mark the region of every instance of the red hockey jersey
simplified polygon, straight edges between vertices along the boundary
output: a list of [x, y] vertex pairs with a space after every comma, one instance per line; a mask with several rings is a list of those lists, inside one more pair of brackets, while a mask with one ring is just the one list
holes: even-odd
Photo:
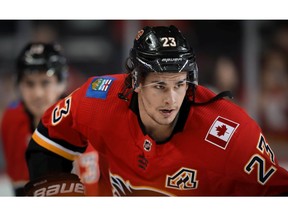
[[[24, 105], [20, 102], [13, 102], [4, 112], [1, 124], [1, 133], [3, 145], [5, 160], [6, 168], [6, 172], [10, 178], [15, 189], [22, 187], [29, 181], [29, 175], [25, 158], [25, 153], [33, 132], [34, 131], [32, 115], [25, 109]], [[80, 177], [86, 188], [86, 193], [91, 196], [98, 195], [97, 183], [99, 178], [98, 155], [97, 151], [92, 147], [89, 144], [87, 149], [75, 162], [74, 167], [77, 173]]]
[[21, 102], [14, 102], [6, 109], [3, 115], [1, 125], [1, 133], [5, 158], [6, 170], [7, 173], [11, 179], [14, 187], [22, 186], [29, 181], [29, 175], [25, 159], [25, 152], [28, 144], [33, 132], [32, 120], [28, 113]]
[[[205, 105], [190, 105], [188, 100], [184, 100], [176, 126], [170, 139], [164, 143], [157, 143], [147, 134], [139, 117], [137, 94], [133, 93], [129, 97], [129, 101], [125, 101], [118, 98], [118, 93], [123, 89], [125, 74], [97, 77], [92, 77], [80, 88], [48, 110], [42, 118], [42, 122], [33, 135], [33, 140], [43, 147], [72, 161], [86, 146], [88, 141], [104, 156], [104, 160], [107, 165], [107, 175], [100, 179], [99, 183], [104, 185], [116, 196], [129, 195], [152, 196], [157, 195], [180, 196], [199, 196], [276, 195], [288, 192], [288, 172], [279, 166], [276, 157], [258, 126], [241, 108], [225, 99], [221, 99]], [[196, 102], [205, 102], [216, 95], [202, 86], [197, 86], [196, 93]]]

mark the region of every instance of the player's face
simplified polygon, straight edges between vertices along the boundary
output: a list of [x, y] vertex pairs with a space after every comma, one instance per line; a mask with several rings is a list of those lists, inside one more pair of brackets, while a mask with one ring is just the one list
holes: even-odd
[[55, 75], [50, 76], [50, 77], [45, 74], [47, 73], [32, 73], [30, 74], [26, 74], [23, 78], [19, 84], [20, 93], [25, 104], [30, 112], [36, 117], [42, 116], [45, 110], [57, 101], [63, 92], [64, 90], [63, 84], [59, 83]]
[[175, 73], [169, 73], [150, 73], [145, 79], [144, 83], [140, 84], [136, 90], [139, 96], [139, 106], [140, 114], [142, 121], [146, 122], [150, 122], [152, 125], [156, 123], [158, 125], [168, 125], [172, 124], [179, 111], [184, 98], [188, 87], [187, 80], [187, 72]]

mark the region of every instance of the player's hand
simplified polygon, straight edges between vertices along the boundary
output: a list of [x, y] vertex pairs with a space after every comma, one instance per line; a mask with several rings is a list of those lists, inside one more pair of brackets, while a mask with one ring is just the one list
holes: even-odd
[[84, 186], [77, 175], [69, 173], [58, 173], [60, 174], [55, 174], [37, 179], [31, 181], [25, 185], [25, 195], [28, 196], [85, 196], [85, 188]]

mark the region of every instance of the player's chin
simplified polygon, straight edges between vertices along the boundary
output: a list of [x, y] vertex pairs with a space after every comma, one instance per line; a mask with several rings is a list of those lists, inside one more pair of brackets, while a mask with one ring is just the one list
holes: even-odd
[[172, 123], [173, 123], [173, 122], [175, 119], [177, 114], [172, 114], [174, 115], [168, 115], [170, 116], [165, 115], [167, 116], [160, 115], [159, 119], [159, 123], [160, 122], [164, 125], [168, 125]]
[[35, 116], [42, 116], [45, 111], [47, 108], [43, 106], [33, 106], [32, 108], [31, 106], [30, 112]]

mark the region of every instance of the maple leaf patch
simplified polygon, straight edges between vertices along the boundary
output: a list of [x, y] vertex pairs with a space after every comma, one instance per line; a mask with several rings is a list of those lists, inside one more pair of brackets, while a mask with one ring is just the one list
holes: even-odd
[[239, 125], [239, 124], [235, 122], [225, 118], [218, 116], [213, 123], [210, 128], [206, 135], [205, 140], [212, 144], [217, 146], [223, 149], [226, 149], [227, 146], [234, 133]]
[[227, 129], [226, 125], [221, 125], [223, 126], [218, 126], [216, 127], [217, 135], [219, 136], [223, 136], [227, 130]]

